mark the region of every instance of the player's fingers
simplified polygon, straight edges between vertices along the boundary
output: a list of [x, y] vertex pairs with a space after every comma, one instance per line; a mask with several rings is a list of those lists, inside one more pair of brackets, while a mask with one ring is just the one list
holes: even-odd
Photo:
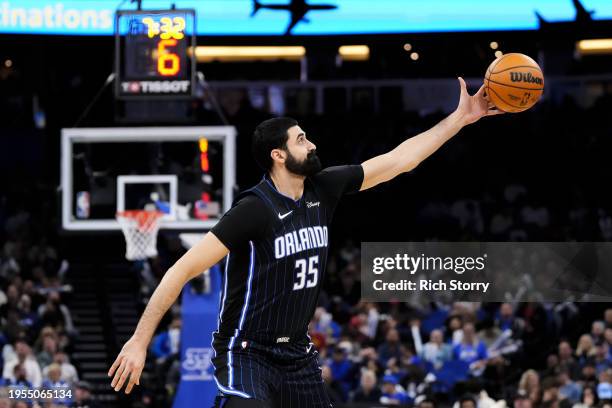
[[119, 381], [125, 370], [126, 372], [126, 367], [127, 363], [125, 358], [124, 358], [119, 366], [116, 371], [113, 378], [111, 385], [112, 388], [115, 388]]
[[118, 383], [117, 383], [115, 387], [115, 391], [119, 391], [123, 386], [126, 381], [130, 375], [133, 368], [133, 366], [129, 365], [127, 365], [120, 378]]
[[125, 390], [125, 393], [128, 394], [130, 393], [133, 387], [136, 383], [137, 379], [137, 374], [134, 372], [131, 373], [130, 378]]
[[461, 93], [463, 94], [467, 93], [467, 87], [465, 82], [463, 78], [462, 77], [458, 77], [458, 78], [460, 85]]
[[110, 368], [108, 372], [108, 376], [111, 377], [115, 371], [119, 366], [121, 363], [123, 359], [123, 356], [119, 355], [114, 362]]
[[488, 116], [498, 115], [500, 114], [504, 114], [507, 112], [496, 109], [489, 109], [487, 113]]
[[475, 95], [475, 96], [481, 98], [479, 97], [484, 97], [485, 87], [483, 83], [479, 89]]
[[143, 366], [139, 368], [134, 370], [130, 378], [130, 381], [127, 388], [126, 389], [126, 393], [130, 392], [134, 385], [139, 385], [140, 375], [141, 377]]

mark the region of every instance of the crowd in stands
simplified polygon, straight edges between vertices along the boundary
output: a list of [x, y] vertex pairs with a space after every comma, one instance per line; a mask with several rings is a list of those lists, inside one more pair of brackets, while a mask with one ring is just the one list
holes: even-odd
[[401, 303], [367, 303], [350, 294], [359, 291], [359, 251], [346, 245], [330, 263], [325, 290], [310, 326], [310, 334], [320, 353], [323, 378], [329, 393], [337, 404], [376, 403], [384, 405], [445, 406], [456, 404], [472, 403], [479, 407], [545, 407], [576, 408], [604, 406], [612, 401], [612, 309], [609, 304], [560, 302], [554, 303], [459, 303], [447, 304], [431, 303], [425, 306]]
[[0, 261], [0, 373], [0, 408], [17, 408], [32, 407], [36, 408], [95, 407], [91, 402], [91, 385], [84, 381], [79, 381], [78, 371], [70, 358], [73, 340], [78, 333], [74, 326], [71, 312], [66, 305], [66, 301], [71, 296], [72, 288], [65, 279], [70, 264], [63, 259], [54, 245], [41, 233], [36, 215], [23, 208], [15, 207], [11, 197], [1, 196], [0, 201], [0, 242], [1, 246]]

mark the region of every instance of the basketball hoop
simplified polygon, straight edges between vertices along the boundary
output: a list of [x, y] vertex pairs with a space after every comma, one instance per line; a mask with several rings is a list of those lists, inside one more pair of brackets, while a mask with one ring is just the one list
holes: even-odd
[[116, 218], [121, 227], [125, 237], [126, 243], [126, 259], [132, 261], [139, 260], [143, 260], [157, 255], [157, 236], [160, 225], [160, 219], [164, 213], [158, 211], [136, 210], [128, 210], [126, 211], [117, 212]]

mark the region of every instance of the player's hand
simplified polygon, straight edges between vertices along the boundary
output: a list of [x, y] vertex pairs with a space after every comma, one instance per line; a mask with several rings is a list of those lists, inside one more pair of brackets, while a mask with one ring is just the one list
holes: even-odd
[[460, 84], [460, 99], [456, 111], [462, 119], [464, 126], [475, 122], [485, 116], [491, 116], [505, 113], [505, 112], [498, 110], [485, 94], [485, 88], [483, 84], [478, 91], [473, 95], [469, 95], [466, 84], [463, 78], [459, 77], [458, 79]]
[[114, 376], [110, 386], [116, 391], [120, 391], [124, 384], [129, 380], [124, 393], [129, 394], [135, 384], [139, 385], [140, 376], [144, 367], [146, 357], [147, 347], [146, 343], [132, 336], [125, 344], [108, 372], [108, 377]]

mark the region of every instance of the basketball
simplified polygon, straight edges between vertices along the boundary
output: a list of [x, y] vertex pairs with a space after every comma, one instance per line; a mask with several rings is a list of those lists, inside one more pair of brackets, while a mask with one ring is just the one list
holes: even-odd
[[518, 53], [508, 53], [498, 58], [491, 63], [486, 73], [484, 82], [486, 92], [491, 102], [500, 110], [511, 113], [521, 112], [530, 108], [536, 104], [542, 95], [544, 87], [544, 77], [541, 69], [537, 63], [530, 57], [526, 55]]

